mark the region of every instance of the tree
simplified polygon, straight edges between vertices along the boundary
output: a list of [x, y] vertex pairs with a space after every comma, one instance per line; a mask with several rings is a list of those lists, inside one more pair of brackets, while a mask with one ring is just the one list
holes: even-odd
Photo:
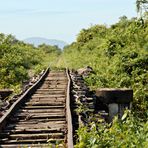
[[141, 18], [145, 12], [148, 12], [148, 0], [136, 0], [136, 3], [137, 11], [140, 15]]

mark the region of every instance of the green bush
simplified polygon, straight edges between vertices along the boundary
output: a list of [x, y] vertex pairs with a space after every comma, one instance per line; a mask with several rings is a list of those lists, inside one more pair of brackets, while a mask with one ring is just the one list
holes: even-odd
[[140, 119], [135, 117], [128, 111], [126, 111], [122, 119], [123, 120], [118, 120], [116, 116], [114, 119], [112, 125], [110, 124], [91, 123], [87, 128], [87, 126], [79, 128], [77, 134], [78, 132], [78, 140], [76, 146], [75, 144], [75, 148], [128, 148], [126, 147], [133, 148], [147, 148], [148, 146], [148, 122], [144, 122], [139, 120]]
[[148, 115], [148, 90], [147, 92], [148, 84], [148, 54], [147, 50], [148, 32], [148, 21], [146, 18], [143, 24], [141, 21], [134, 18], [130, 20], [125, 17], [121, 17], [119, 22], [107, 28], [107, 27], [100, 25], [96, 25], [91, 27], [87, 29], [83, 29], [77, 37], [77, 41], [66, 47], [65, 48], [62, 56], [64, 59], [63, 68], [66, 64], [66, 66], [72, 69], [77, 69], [88, 65], [92, 67], [95, 73], [90, 74], [85, 80], [88, 85], [91, 89], [102, 88], [132, 88], [134, 92], [134, 96], [132, 112], [129, 116], [125, 121], [120, 121], [114, 120], [112, 126], [92, 123], [89, 124], [88, 127], [83, 127], [79, 128], [77, 133], [79, 138], [76, 145], [77, 148], [92, 148], [113, 147], [117, 148], [124, 147], [133, 147], [144, 148], [148, 147], [148, 127], [147, 129], [148, 121], [147, 123]]
[[22, 42], [17, 40], [11, 35], [5, 35], [1, 33], [0, 36], [0, 88], [11, 88], [18, 92], [20, 91], [21, 86], [25, 80], [29, 79], [29, 77], [34, 75], [38, 73], [50, 65], [61, 53], [60, 49], [56, 46], [54, 46], [42, 45], [37, 48], [36, 48], [32, 45], [26, 44]]

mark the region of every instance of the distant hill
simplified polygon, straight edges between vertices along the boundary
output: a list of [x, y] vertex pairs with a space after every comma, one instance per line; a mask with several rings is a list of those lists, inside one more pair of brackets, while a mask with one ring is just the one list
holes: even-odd
[[48, 45], [56, 45], [62, 49], [66, 44], [67, 46], [67, 43], [63, 41], [54, 39], [49, 39], [38, 37], [30, 37], [32, 38], [28, 38], [23, 40], [25, 43], [34, 44], [36, 46], [37, 46], [44, 43]]

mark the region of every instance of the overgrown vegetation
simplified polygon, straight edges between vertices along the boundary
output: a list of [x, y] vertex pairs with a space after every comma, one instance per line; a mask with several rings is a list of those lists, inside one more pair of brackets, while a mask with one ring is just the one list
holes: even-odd
[[[79, 140], [76, 147], [138, 147], [147, 147], [148, 141], [148, 129], [144, 127], [148, 124], [147, 118], [148, 118], [148, 76], [148, 27], [147, 12], [142, 20], [135, 18], [129, 19], [125, 16], [121, 17], [118, 23], [115, 24], [108, 27], [104, 25], [95, 25], [87, 29], [83, 29], [79, 34], [76, 41], [70, 45], [65, 48], [62, 56], [64, 59], [63, 65], [75, 69], [89, 65], [94, 69], [94, 73], [85, 79], [87, 83], [92, 89], [99, 88], [125, 88], [132, 88], [134, 91], [134, 96], [133, 107], [132, 112], [127, 120], [123, 122], [117, 121], [113, 123], [111, 127], [106, 128], [107, 124], [105, 125], [98, 125], [92, 122], [88, 127], [80, 128], [78, 131]], [[91, 125], [98, 127], [92, 130], [88, 130]]]
[[22, 83], [30, 77], [38, 73], [49, 65], [52, 66], [54, 60], [58, 57], [61, 52], [61, 51], [57, 46], [53, 46], [41, 45], [37, 48], [36, 48], [32, 45], [26, 44], [16, 39], [11, 35], [5, 35], [1, 33], [0, 36], [0, 88], [11, 88], [15, 91], [19, 92], [21, 87]]
[[133, 148], [147, 148], [148, 146], [148, 123], [146, 122], [142, 122], [137, 118], [133, 117], [133, 116], [130, 112], [126, 112], [127, 118], [126, 116], [126, 121], [125, 119], [120, 121], [116, 118], [114, 120], [112, 124], [104, 124], [98, 123], [100, 124], [93, 123], [95, 122], [90, 123], [89, 127], [87, 127], [79, 128], [78, 132], [79, 140], [75, 147], [76, 148], [128, 148], [126, 147]]
[[143, 26], [140, 21], [134, 19], [128, 20], [125, 16], [120, 18], [120, 21], [116, 24], [115, 24], [108, 28], [102, 25], [96, 25], [88, 29], [83, 29], [80, 33], [77, 38], [77, 42], [76, 42], [69, 46], [65, 48], [63, 53], [65, 61], [67, 67], [75, 68], [75, 69], [89, 65], [93, 68], [95, 73], [90, 75], [86, 80], [87, 83], [92, 89], [100, 87], [114, 87], [121, 88], [125, 87], [128, 88], [133, 88], [134, 92], [134, 108], [140, 112], [142, 116], [146, 115], [147, 107], [147, 101], [146, 99], [148, 96], [147, 90], [148, 86], [147, 72], [148, 68], [148, 43], [147, 45], [148, 37], [148, 24], [146, 20]]

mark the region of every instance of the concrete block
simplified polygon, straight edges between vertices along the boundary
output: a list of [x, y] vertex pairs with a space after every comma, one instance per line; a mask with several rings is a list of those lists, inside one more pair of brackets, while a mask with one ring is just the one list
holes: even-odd
[[121, 104], [125, 103], [129, 103], [132, 102], [133, 98], [133, 91], [132, 89], [120, 88], [122, 89], [110, 88], [100, 88], [102, 89], [97, 89], [96, 91], [96, 95], [98, 98], [99, 99], [104, 103], [108, 104], [115, 103]]

